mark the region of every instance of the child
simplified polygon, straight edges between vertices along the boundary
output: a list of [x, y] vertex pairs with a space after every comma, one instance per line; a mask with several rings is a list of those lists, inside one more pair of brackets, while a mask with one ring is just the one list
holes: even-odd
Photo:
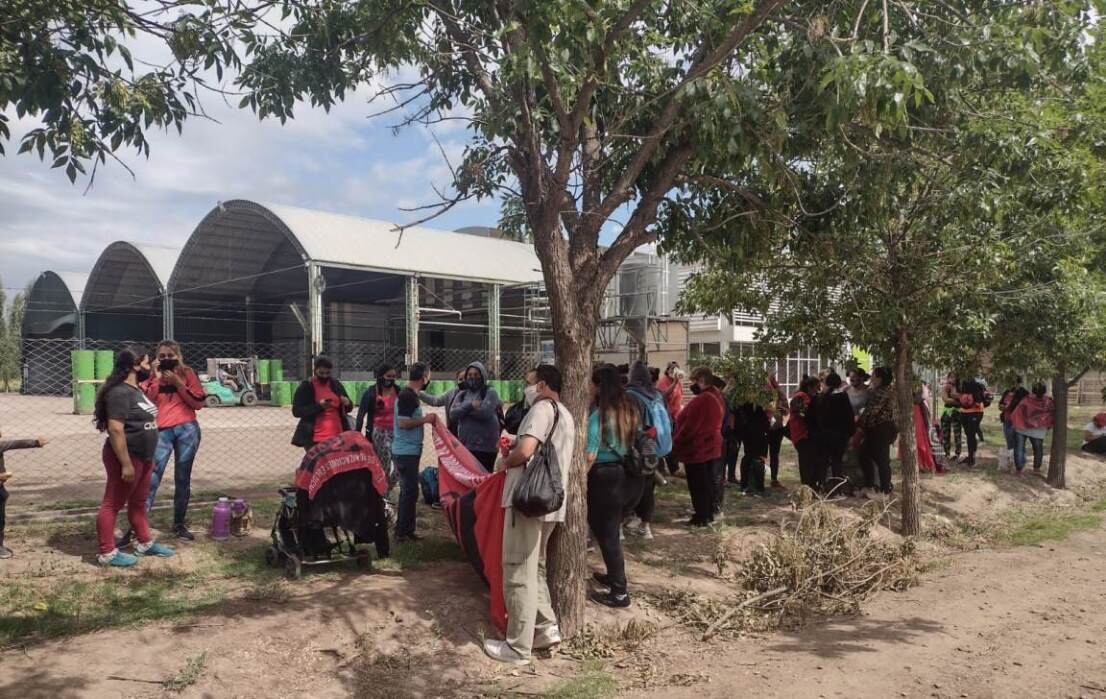
[[5, 486], [6, 482], [12, 475], [5, 470], [4, 453], [9, 450], [20, 449], [39, 448], [45, 446], [47, 440], [41, 437], [36, 439], [8, 440], [0, 440], [0, 559], [8, 559], [13, 557], [13, 552], [4, 545], [4, 534], [6, 522], [6, 503], [8, 499], [8, 494]]

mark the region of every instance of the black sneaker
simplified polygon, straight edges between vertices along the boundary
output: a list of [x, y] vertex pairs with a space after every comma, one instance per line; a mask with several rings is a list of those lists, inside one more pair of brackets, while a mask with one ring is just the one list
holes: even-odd
[[632, 605], [628, 593], [621, 593], [617, 594], [612, 592], [604, 593], [595, 592], [591, 596], [592, 600], [602, 605], [612, 608], [626, 608]]
[[133, 542], [134, 538], [133, 530], [127, 529], [115, 542], [116, 549], [122, 549], [128, 546]]
[[0, 560], [9, 559], [14, 556], [14, 552], [9, 548], [3, 545], [0, 545]]
[[609, 575], [596, 572], [592, 576], [595, 582], [604, 587], [610, 588], [611, 584]]
[[177, 539], [189, 541], [194, 541], [196, 536], [183, 524], [174, 525], [173, 533]]

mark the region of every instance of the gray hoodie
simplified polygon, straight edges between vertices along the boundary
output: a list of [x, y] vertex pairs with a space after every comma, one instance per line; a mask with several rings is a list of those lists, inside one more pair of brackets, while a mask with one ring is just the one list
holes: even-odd
[[[449, 417], [458, 424], [458, 436], [463, 445], [471, 452], [497, 452], [501, 430], [498, 413], [502, 403], [495, 390], [485, 384], [485, 389], [474, 391], [467, 389], [459, 390], [453, 401]], [[473, 362], [467, 367], [477, 369], [486, 382], [487, 374], [485, 366], [480, 362]], [[480, 401], [479, 407], [474, 407], [474, 401]]]

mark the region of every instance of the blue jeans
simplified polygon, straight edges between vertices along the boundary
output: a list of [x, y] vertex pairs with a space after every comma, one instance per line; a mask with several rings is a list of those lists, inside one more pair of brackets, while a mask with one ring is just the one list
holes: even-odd
[[1043, 460], [1043, 439], [1030, 437], [1023, 434], [1017, 433], [1015, 437], [1014, 458], [1016, 468], [1019, 472], [1023, 470], [1026, 464], [1026, 440], [1031, 442], [1034, 454], [1034, 469], [1039, 471], [1042, 466]]
[[414, 455], [398, 455], [393, 453], [392, 458], [397, 470], [400, 484], [396, 529], [396, 537], [408, 536], [415, 533], [416, 527], [416, 516], [415, 512], [419, 492], [418, 487], [418, 476], [420, 460], [420, 456]]
[[1003, 423], [1003, 430], [1007, 449], [1012, 450], [1016, 449], [1016, 440], [1017, 434], [1012, 424], [1008, 421]]
[[156, 494], [171, 455], [175, 454], [174, 469], [174, 526], [184, 524], [190, 498], [192, 466], [201, 440], [201, 431], [198, 422], [193, 421], [170, 428], [160, 429], [157, 448], [154, 457], [154, 464], [146, 506], [147, 512], [152, 508]]

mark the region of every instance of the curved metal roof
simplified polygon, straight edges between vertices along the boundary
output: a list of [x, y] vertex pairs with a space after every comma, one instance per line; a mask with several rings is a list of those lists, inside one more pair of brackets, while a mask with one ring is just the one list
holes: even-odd
[[52, 274], [58, 277], [68, 291], [72, 300], [75, 309], [80, 307], [81, 299], [89, 278], [89, 274], [80, 272], [55, 272], [51, 270], [46, 270], [41, 276]]
[[217, 286], [226, 290], [242, 291], [261, 276], [286, 271], [309, 260], [328, 266], [406, 275], [416, 274], [431, 277], [513, 285], [541, 282], [540, 263], [531, 245], [423, 227], [407, 228], [401, 235], [393, 224], [384, 221], [274, 204], [265, 204], [244, 200], [222, 202], [199, 224], [182, 251], [168, 288], [174, 293]]
[[23, 320], [23, 332], [25, 336], [50, 335], [66, 324], [76, 325], [77, 313], [89, 275], [76, 272], [57, 272], [48, 270], [41, 273], [32, 285], [26, 301], [26, 308]]
[[81, 308], [90, 311], [135, 305], [153, 305], [164, 294], [180, 253], [179, 248], [148, 243], [138, 243], [126, 241], [116, 241], [107, 246], [98, 258], [91, 271], [84, 289]]

